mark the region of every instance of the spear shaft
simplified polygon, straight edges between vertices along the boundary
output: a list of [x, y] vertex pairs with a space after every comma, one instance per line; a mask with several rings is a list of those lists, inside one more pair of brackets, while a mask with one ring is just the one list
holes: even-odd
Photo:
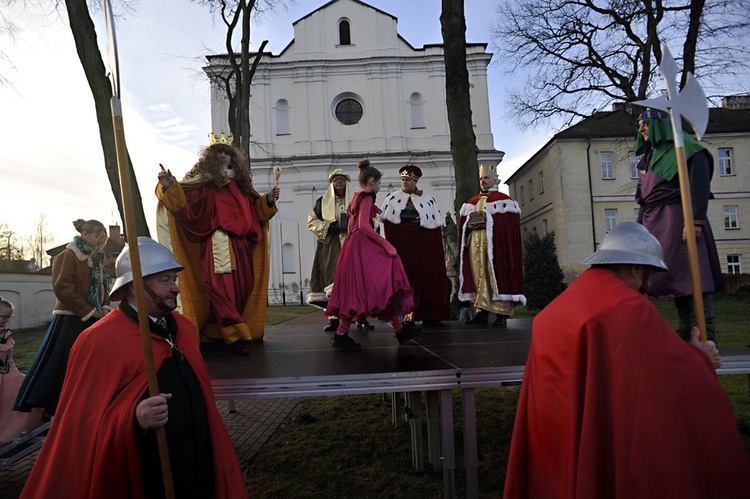
[[[128, 158], [125, 138], [120, 95], [116, 38], [110, 0], [102, 0], [108, 36], [108, 54], [110, 78], [113, 85], [113, 95], [110, 102], [111, 106], [117, 158], [118, 172], [122, 194], [125, 231], [128, 239], [138, 319], [142, 343], [149, 393], [151, 397], [159, 395], [159, 390], [154, 360], [144, 287], [133, 205], [132, 185], [128, 167]], [[155, 429], [166, 499], [174, 499], [174, 490], [165, 430], [164, 426]]]

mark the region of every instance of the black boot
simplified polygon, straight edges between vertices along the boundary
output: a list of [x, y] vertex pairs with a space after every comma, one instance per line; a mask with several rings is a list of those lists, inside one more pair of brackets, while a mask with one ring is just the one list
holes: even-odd
[[422, 328], [412, 325], [415, 323], [410, 324], [406, 322], [402, 326], [401, 330], [396, 333], [396, 337], [399, 343], [403, 344], [416, 337], [420, 332]]
[[374, 325], [369, 323], [367, 319], [357, 320], [357, 328], [361, 330], [372, 330], [376, 327]]
[[242, 356], [247, 355], [249, 353], [242, 340], [238, 340], [234, 342], [227, 345], [229, 352], [235, 355]]
[[351, 338], [349, 336], [347, 332], [343, 334], [335, 334], [334, 337], [332, 347], [344, 351], [355, 351], [361, 349], [361, 344], [357, 343]]
[[489, 313], [485, 310], [480, 310], [474, 317], [474, 318], [466, 321], [465, 324], [469, 325], [486, 324], [488, 323], [488, 319]]
[[492, 325], [494, 327], [506, 329], [507, 327], [507, 318], [508, 316], [500, 314], [497, 314], [495, 319]]
[[327, 332], [335, 332], [338, 328], [340, 322], [338, 318], [329, 318], [328, 324], [324, 327], [324, 331]]

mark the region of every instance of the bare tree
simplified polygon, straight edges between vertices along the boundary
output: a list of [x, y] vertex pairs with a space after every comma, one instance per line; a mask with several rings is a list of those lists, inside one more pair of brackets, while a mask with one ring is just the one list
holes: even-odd
[[20, 260], [23, 256], [23, 250], [14, 240], [14, 236], [17, 236], [16, 232], [12, 231], [5, 223], [0, 224], [0, 260]]
[[694, 72], [710, 95], [730, 83], [741, 84], [749, 68], [750, 4], [728, 0], [509, 0], [504, 0], [497, 8], [498, 20], [492, 29], [494, 45], [510, 75], [522, 77], [510, 94], [508, 106], [516, 121], [525, 127], [540, 124], [561, 117], [564, 127], [615, 101], [631, 101], [648, 97], [656, 87], [662, 42], [667, 44], [682, 61], [684, 83], [687, 71]]
[[[114, 131], [110, 103], [113, 93], [110, 82], [106, 75], [105, 67], [97, 42], [95, 27], [89, 12], [86, 0], [66, 0], [65, 4], [67, 9], [71, 31], [73, 35], [78, 55], [94, 99], [106, 172], [123, 222], [124, 215], [118, 170]], [[130, 177], [134, 192], [132, 194], [136, 219], [135, 221], [137, 236], [146, 236], [150, 235], [143, 208], [140, 192], [129, 155], [128, 154], [127, 173]]]
[[39, 269], [46, 267], [49, 263], [49, 257], [46, 252], [46, 247], [52, 243], [53, 236], [48, 227], [45, 214], [41, 214], [37, 220], [34, 232], [32, 235], [26, 237], [26, 245], [29, 256], [34, 259]]
[[451, 147], [456, 185], [456, 197], [454, 201], [454, 208], [457, 216], [462, 205], [476, 193], [478, 173], [478, 148], [476, 144], [476, 137], [473, 130], [468, 71], [466, 63], [466, 27], [464, 11], [464, 0], [442, 0], [441, 27], [444, 46], [444, 57], [446, 69], [446, 101], [451, 141]]
[[[223, 88], [229, 103], [228, 120], [230, 130], [234, 137], [234, 144], [244, 153], [249, 167], [250, 163], [250, 122], [249, 115], [251, 82], [268, 41], [263, 41], [251, 61], [250, 44], [250, 35], [251, 19], [253, 15], [265, 12], [275, 3], [271, 1], [245, 0], [193, 0], [208, 7], [213, 12], [218, 13], [227, 30], [225, 40], [228, 63], [224, 70], [214, 71], [209, 74], [214, 83]], [[234, 49], [236, 33], [240, 35], [239, 53]], [[276, 4], [283, 3], [277, 0]]]
[[[13, 40], [15, 36], [15, 25], [5, 16], [3, 12], [0, 12], [0, 40], [7, 39]], [[3, 74], [6, 64], [9, 69], [14, 68], [7, 54], [2, 50], [0, 50], [0, 85], [5, 84], [10, 84], [10, 80]]]

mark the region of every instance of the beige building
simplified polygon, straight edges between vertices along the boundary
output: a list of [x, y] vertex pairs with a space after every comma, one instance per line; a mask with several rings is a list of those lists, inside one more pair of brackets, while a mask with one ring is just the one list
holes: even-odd
[[[301, 294], [306, 294], [315, 246], [315, 237], [306, 229], [307, 214], [328, 186], [327, 177], [334, 168], [342, 168], [350, 175], [357, 191], [357, 162], [366, 158], [383, 173], [380, 203], [389, 191], [400, 188], [399, 167], [411, 163], [419, 166], [424, 174], [418, 185], [434, 196], [443, 212], [453, 209], [455, 182], [450, 149], [450, 135], [445, 102], [445, 68], [442, 43], [414, 47], [397, 31], [397, 18], [359, 0], [333, 0], [294, 22], [294, 39], [278, 54], [266, 53], [260, 61], [251, 88], [252, 169], [256, 188], [262, 193], [273, 184], [272, 167], [281, 166], [279, 213], [272, 221], [271, 260], [269, 301], [298, 300]], [[503, 152], [495, 150], [490, 125], [487, 70], [492, 54], [486, 51], [487, 44], [467, 44], [467, 57], [474, 128], [481, 163], [495, 166], [502, 160]], [[228, 103], [221, 86], [212, 83], [212, 127], [216, 132], [227, 127]], [[222, 73], [227, 63], [226, 55], [208, 56], [207, 75]]]
[[[522, 211], [522, 231], [526, 234], [533, 231], [543, 234], [554, 230], [559, 261], [568, 282], [585, 269], [580, 263], [595, 250], [611, 228], [618, 223], [636, 220], [638, 207], [634, 200], [638, 174], [636, 167], [639, 158], [635, 157], [635, 117], [622, 106], [616, 106], [612, 112], [600, 112], [557, 134], [506, 181], [511, 196], [520, 203]], [[715, 235], [723, 273], [747, 273], [750, 265], [750, 96], [724, 97], [721, 108], [711, 108], [708, 128], [702, 142], [714, 156], [714, 172], [711, 188], [715, 198], [710, 201], [708, 214]]]

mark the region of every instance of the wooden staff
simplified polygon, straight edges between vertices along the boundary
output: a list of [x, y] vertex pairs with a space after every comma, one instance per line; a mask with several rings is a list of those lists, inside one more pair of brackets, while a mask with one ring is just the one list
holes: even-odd
[[[142, 272], [133, 205], [132, 186], [128, 168], [128, 161], [120, 97], [117, 51], [113, 17], [109, 0], [103, 0], [103, 5], [108, 36], [108, 50], [109, 76], [113, 86], [113, 95], [111, 101], [111, 106], [116, 148], [119, 179], [121, 186], [125, 230], [128, 237], [131, 265], [138, 315], [149, 393], [152, 397], [160, 394], [156, 375], [148, 316], [146, 310], [146, 303]], [[156, 428], [156, 434], [166, 499], [174, 499], [174, 490], [166, 438], [165, 427]]]
[[706, 341], [707, 337], [697, 245], [695, 234], [692, 204], [681, 119], [684, 117], [692, 126], [699, 141], [705, 132], [708, 121], [708, 109], [706, 97], [702, 89], [691, 73], [688, 73], [687, 81], [682, 91], [678, 91], [676, 80], [678, 68], [668, 48], [664, 45], [662, 60], [660, 64], [660, 71], [666, 83], [667, 96], [635, 102], [636, 104], [669, 112], [673, 131], [683, 214], [684, 229], [688, 252], [693, 298], [693, 309], [701, 341]]

